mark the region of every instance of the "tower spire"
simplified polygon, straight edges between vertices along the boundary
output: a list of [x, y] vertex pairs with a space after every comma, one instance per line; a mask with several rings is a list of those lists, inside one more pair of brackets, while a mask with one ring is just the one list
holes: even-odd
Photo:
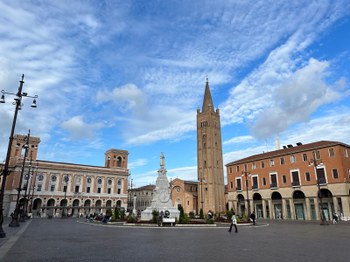
[[206, 79], [206, 84], [204, 98], [202, 108], [202, 112], [213, 111], [214, 111], [213, 103], [211, 94], [209, 85], [208, 76]]

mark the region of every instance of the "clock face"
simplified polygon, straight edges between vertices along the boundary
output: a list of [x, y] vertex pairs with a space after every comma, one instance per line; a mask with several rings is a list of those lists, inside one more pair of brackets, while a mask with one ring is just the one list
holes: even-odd
[[167, 191], [163, 190], [162, 190], [159, 195], [159, 200], [162, 202], [167, 202], [169, 200], [169, 196]]

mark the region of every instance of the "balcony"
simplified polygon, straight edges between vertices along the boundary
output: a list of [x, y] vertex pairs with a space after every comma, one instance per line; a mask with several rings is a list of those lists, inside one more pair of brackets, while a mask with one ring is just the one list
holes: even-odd
[[325, 178], [319, 178], [318, 177], [317, 182], [319, 185], [323, 185], [327, 184]]
[[293, 181], [292, 183], [292, 187], [300, 187], [300, 182], [298, 181]]
[[270, 186], [270, 188], [277, 188], [277, 183], [271, 183]]

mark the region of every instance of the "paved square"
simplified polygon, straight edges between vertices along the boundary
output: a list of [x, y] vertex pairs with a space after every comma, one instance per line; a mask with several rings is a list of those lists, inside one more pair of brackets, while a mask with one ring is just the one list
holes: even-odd
[[68, 219], [33, 219], [25, 230], [11, 248], [1, 245], [0, 254], [4, 254], [2, 261], [6, 262], [15, 261], [150, 261], [287, 261], [349, 261], [349, 244], [350, 224], [345, 222], [337, 225], [321, 226], [316, 222], [280, 221], [274, 221], [258, 222], [257, 226], [238, 226], [238, 233], [228, 233], [228, 225], [220, 225], [216, 227], [154, 227], [102, 225], [102, 224], [85, 223], [81, 220], [72, 218]]

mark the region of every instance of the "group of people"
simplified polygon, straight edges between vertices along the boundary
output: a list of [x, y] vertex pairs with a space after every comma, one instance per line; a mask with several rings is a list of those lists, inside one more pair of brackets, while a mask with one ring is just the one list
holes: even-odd
[[[234, 211], [232, 215], [230, 227], [228, 231], [230, 232], [232, 231], [232, 227], [236, 228], [235, 229], [235, 233], [238, 233], [237, 222], [237, 218], [235, 214], [235, 213]], [[250, 215], [250, 219], [254, 226], [256, 223], [256, 216], [254, 212], [253, 211]]]

